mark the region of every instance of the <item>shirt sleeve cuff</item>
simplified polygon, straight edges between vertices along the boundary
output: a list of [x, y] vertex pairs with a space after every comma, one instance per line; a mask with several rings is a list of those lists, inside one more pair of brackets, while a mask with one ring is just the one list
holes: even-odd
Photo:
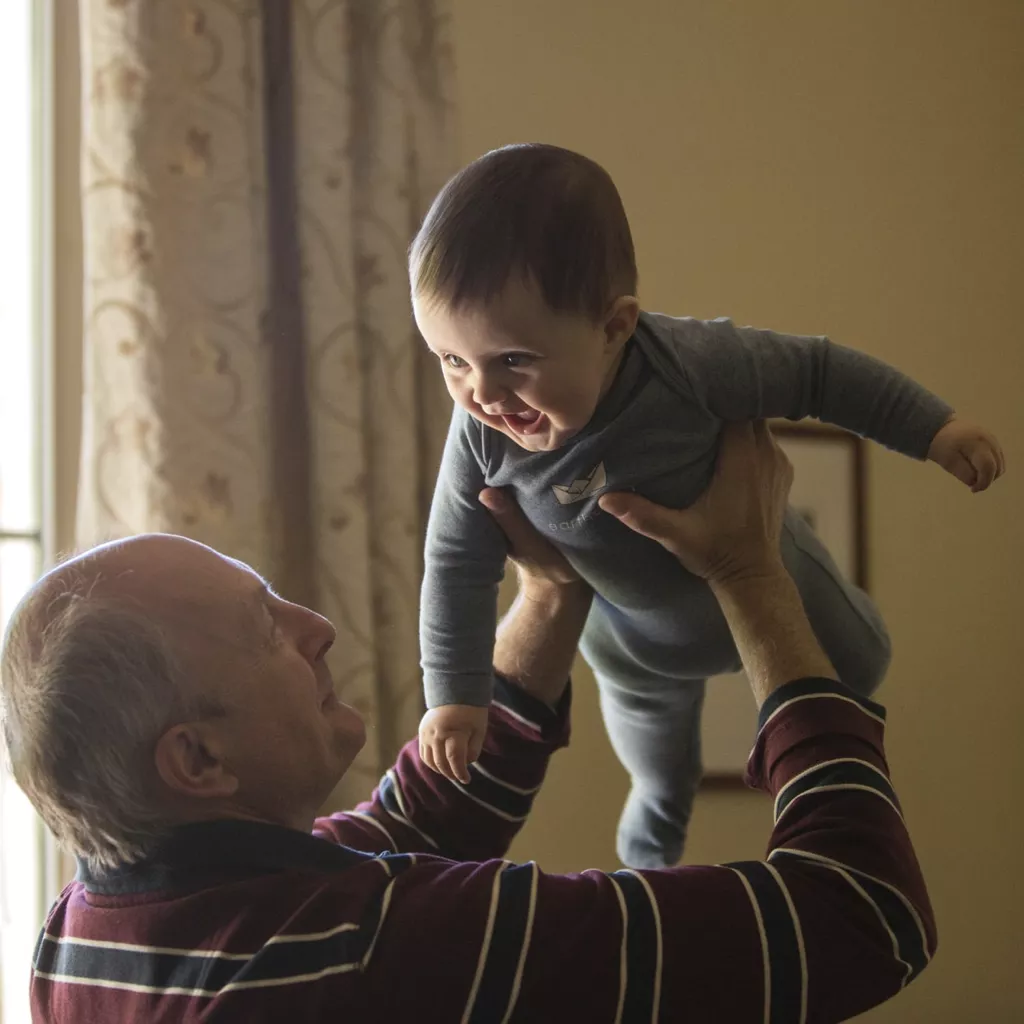
[[571, 681], [567, 682], [564, 692], [554, 708], [509, 681], [496, 673], [494, 679], [492, 711], [502, 715], [516, 731], [532, 734], [536, 738], [561, 745], [567, 737], [572, 695]]
[[859, 695], [849, 688], [836, 681], [823, 678], [805, 678], [788, 683], [775, 690], [765, 701], [760, 710], [758, 721], [759, 732], [783, 705], [793, 700], [822, 695], [832, 695], [847, 698], [884, 721], [887, 712], [883, 706]]

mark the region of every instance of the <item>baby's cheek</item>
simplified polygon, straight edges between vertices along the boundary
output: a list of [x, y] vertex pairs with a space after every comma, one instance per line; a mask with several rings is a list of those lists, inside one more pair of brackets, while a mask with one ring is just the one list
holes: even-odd
[[556, 380], [545, 381], [543, 387], [538, 394], [538, 407], [549, 409], [549, 415], [557, 414], [561, 418], [567, 418], [579, 415], [586, 402], [586, 390], [578, 379], [560, 377]]

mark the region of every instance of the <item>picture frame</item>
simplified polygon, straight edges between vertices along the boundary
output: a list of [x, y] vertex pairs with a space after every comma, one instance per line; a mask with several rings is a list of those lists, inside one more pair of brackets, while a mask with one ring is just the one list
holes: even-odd
[[[866, 502], [866, 444], [861, 438], [842, 429], [815, 422], [772, 422], [772, 432], [794, 466], [794, 480], [789, 503], [806, 518], [832, 555], [843, 574], [864, 589], [868, 589], [868, 564]], [[745, 675], [741, 672], [709, 679], [702, 722], [704, 772], [702, 787], [740, 786], [756, 730], [756, 710]]]

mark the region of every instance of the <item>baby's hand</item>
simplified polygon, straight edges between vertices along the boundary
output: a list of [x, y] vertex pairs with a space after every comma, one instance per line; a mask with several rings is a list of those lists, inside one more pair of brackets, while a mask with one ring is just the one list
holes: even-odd
[[488, 708], [462, 705], [443, 705], [427, 711], [419, 726], [420, 758], [428, 767], [449, 779], [467, 784], [471, 781], [468, 769], [469, 764], [475, 762], [480, 755], [488, 721]]
[[971, 488], [975, 494], [986, 489], [1005, 472], [1005, 460], [1000, 444], [993, 435], [981, 427], [955, 417], [937, 432], [929, 448], [928, 457]]

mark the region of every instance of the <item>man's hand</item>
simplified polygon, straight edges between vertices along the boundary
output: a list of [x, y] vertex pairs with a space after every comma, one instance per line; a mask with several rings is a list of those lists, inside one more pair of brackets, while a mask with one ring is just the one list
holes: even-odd
[[691, 572], [706, 579], [715, 593], [734, 639], [758, 706], [777, 688], [793, 680], [812, 677], [836, 679], [835, 671], [809, 625], [799, 592], [781, 560], [780, 545], [781, 531], [793, 470], [763, 422], [751, 424], [729, 424], [724, 429], [714, 477], [706, 492], [687, 510], [666, 509], [631, 494], [609, 494], [600, 499], [601, 506], [631, 528], [663, 545]]
[[954, 417], [935, 435], [928, 452], [928, 459], [935, 462], [971, 488], [972, 492], [977, 493], [986, 489], [1005, 472], [1005, 458], [998, 440], [989, 432], [980, 426]]
[[419, 726], [420, 758], [427, 767], [451, 780], [467, 784], [471, 781], [468, 766], [479, 758], [488, 726], [488, 708], [468, 705], [444, 705], [427, 711]]
[[535, 585], [574, 586], [582, 583], [579, 576], [560, 552], [539, 534], [528, 521], [515, 501], [498, 488], [488, 488], [480, 493], [479, 500], [488, 510], [505, 535], [509, 545], [508, 557], [517, 567], [521, 585]]
[[709, 487], [691, 507], [680, 511], [659, 506], [637, 495], [626, 493], [608, 493], [599, 498], [600, 507], [635, 531], [662, 544], [689, 571], [713, 584], [726, 583], [749, 576], [773, 572], [781, 564], [780, 545], [781, 528], [793, 475], [791, 465], [763, 422], [729, 424], [724, 428], [714, 477]]

